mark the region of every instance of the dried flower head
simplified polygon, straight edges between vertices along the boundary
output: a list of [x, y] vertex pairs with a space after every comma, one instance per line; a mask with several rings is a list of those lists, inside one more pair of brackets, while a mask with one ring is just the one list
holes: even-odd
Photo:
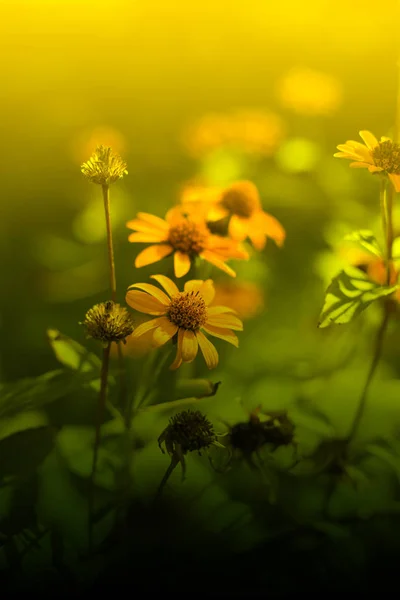
[[108, 301], [103, 303], [97, 304], [90, 309], [86, 314], [84, 321], [80, 323], [85, 327], [87, 336], [100, 341], [106, 346], [111, 342], [118, 342], [122, 341], [125, 343], [126, 337], [132, 334], [134, 329], [133, 320], [127, 309], [112, 301]]
[[158, 443], [162, 452], [165, 453], [162, 444], [164, 442], [167, 453], [171, 456], [171, 463], [164, 476], [158, 490], [157, 497], [159, 497], [170, 475], [177, 465], [181, 462], [182, 472], [182, 480], [184, 480], [186, 471], [185, 456], [188, 452], [197, 451], [201, 456], [201, 451], [208, 449], [211, 445], [220, 446], [212, 424], [199, 410], [194, 411], [189, 409], [179, 412], [170, 419], [169, 423], [158, 439]]
[[93, 183], [101, 185], [110, 185], [128, 173], [126, 164], [119, 155], [113, 153], [111, 148], [99, 144], [91, 157], [81, 167], [82, 173]]

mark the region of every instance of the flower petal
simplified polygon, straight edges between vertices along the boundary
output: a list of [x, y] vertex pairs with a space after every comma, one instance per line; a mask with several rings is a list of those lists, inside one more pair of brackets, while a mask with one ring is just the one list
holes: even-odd
[[203, 328], [206, 332], [231, 344], [238, 348], [239, 342], [237, 336], [231, 330], [207, 324]]
[[210, 315], [229, 314], [237, 314], [237, 312], [233, 309], [223, 306], [212, 306], [207, 309], [207, 313], [210, 317]]
[[158, 317], [158, 318], [147, 321], [137, 326], [132, 334], [132, 339], [137, 338], [148, 332], [153, 329], [156, 329], [159, 325], [160, 322], [164, 319], [166, 319], [166, 317]]
[[177, 205], [168, 210], [165, 219], [170, 227], [179, 223], [183, 221], [187, 221], [183, 213], [183, 206], [181, 205]]
[[396, 174], [390, 174], [388, 175], [394, 187], [396, 192], [400, 192], [400, 175]]
[[176, 334], [178, 330], [178, 326], [174, 324], [166, 317], [161, 317], [159, 325], [154, 333], [153, 338], [154, 346], [158, 347], [164, 344], [170, 340]]
[[142, 212], [138, 212], [137, 216], [140, 220], [144, 221], [163, 231], [167, 231], [169, 230], [169, 226], [167, 222], [163, 219], [154, 215], [148, 213]]
[[218, 354], [216, 349], [214, 346], [206, 337], [200, 330], [196, 334], [197, 340], [204, 357], [206, 364], [209, 369], [215, 368], [218, 364]]
[[176, 356], [174, 362], [170, 365], [170, 370], [175, 370], [181, 366], [182, 362], [182, 347], [184, 332], [185, 330], [181, 328], [181, 329], [178, 330], [177, 347], [177, 351]]
[[162, 235], [167, 236], [168, 232], [160, 229], [152, 224], [137, 218], [127, 221], [126, 226], [131, 229], [138, 232], [147, 233], [157, 235]]
[[173, 248], [168, 244], [158, 244], [150, 246], [139, 253], [135, 261], [135, 267], [138, 268], [152, 264], [162, 259], [167, 256], [173, 252]]
[[363, 130], [359, 132], [360, 137], [361, 137], [369, 149], [371, 150], [378, 145], [378, 141], [374, 135], [370, 132], [366, 130]]
[[157, 235], [158, 234], [140, 232], [131, 233], [128, 237], [128, 242], [150, 243], [166, 241], [166, 237], [161, 234]]
[[210, 317], [209, 313], [206, 323], [206, 326], [210, 325], [218, 327], [226, 327], [233, 330], [242, 331], [243, 327], [242, 321], [236, 316], [232, 314], [228, 314], [224, 313], [226, 314], [212, 315]]
[[215, 294], [215, 290], [213, 280], [209, 279], [205, 281], [201, 280], [191, 280], [186, 282], [184, 286], [184, 291], [187, 292], [193, 291], [194, 292], [199, 292], [203, 298], [207, 306], [211, 303], [214, 298]]
[[191, 261], [189, 256], [184, 253], [179, 251], [175, 251], [174, 256], [174, 268], [175, 276], [178, 278], [182, 277], [188, 273], [190, 269], [191, 265]]
[[169, 278], [163, 275], [151, 275], [150, 277], [156, 280], [165, 290], [171, 297], [178, 294], [179, 290], [175, 283]]
[[274, 240], [278, 246], [282, 246], [286, 237], [286, 232], [282, 225], [276, 218], [269, 214], [263, 211], [259, 213], [254, 218], [254, 223], [259, 223], [259, 230], [262, 226], [262, 230], [266, 235]]
[[380, 167], [378, 167], [374, 165], [368, 165], [368, 169], [370, 173], [373, 173], [382, 172], [384, 169]]
[[358, 162], [353, 162], [348, 165], [352, 168], [367, 168], [371, 165], [367, 164], [369, 163], [361, 162], [356, 161]]
[[192, 362], [195, 358], [197, 354], [198, 350], [198, 343], [196, 335], [193, 331], [185, 330], [184, 332], [182, 346], [182, 362]]
[[209, 250], [205, 250], [200, 253], [200, 257], [215, 266], [229, 275], [236, 278], [236, 273], [222, 260], [213, 252]]
[[217, 205], [216, 206], [212, 206], [208, 209], [207, 214], [207, 220], [212, 222], [220, 220], [224, 218], [229, 215], [229, 211], [225, 208], [224, 208]]
[[240, 217], [236, 215], [233, 215], [230, 220], [228, 230], [229, 228], [229, 233], [232, 238], [238, 241], [242, 241], [246, 238], [248, 234], [249, 224], [249, 220]]
[[136, 310], [147, 314], [154, 315], [162, 315], [166, 313], [166, 308], [160, 301], [146, 293], [141, 291], [135, 290], [129, 290], [126, 295], [126, 300], [127, 304]]
[[166, 307], [170, 304], [170, 300], [166, 294], [161, 290], [157, 287], [151, 284], [142, 283], [136, 284], [131, 285], [128, 289], [133, 289], [137, 288], [146, 292], [158, 300]]
[[266, 245], [267, 241], [267, 238], [266, 234], [261, 231], [257, 230], [250, 230], [249, 233], [249, 237], [251, 241], [254, 248], [258, 251], [262, 251]]

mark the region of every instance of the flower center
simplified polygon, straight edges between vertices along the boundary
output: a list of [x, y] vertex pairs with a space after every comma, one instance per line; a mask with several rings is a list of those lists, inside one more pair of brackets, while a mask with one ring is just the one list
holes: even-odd
[[169, 241], [176, 251], [180, 251], [186, 254], [200, 254], [205, 248], [207, 238], [209, 234], [207, 227], [199, 224], [188, 221], [184, 221], [170, 228], [169, 235]]
[[226, 190], [222, 197], [220, 202], [222, 206], [231, 212], [231, 213], [240, 217], [249, 218], [258, 207], [259, 206], [257, 190], [254, 190], [253, 187], [244, 186], [232, 187]]
[[201, 326], [205, 324], [207, 317], [207, 311], [205, 302], [202, 296], [197, 292], [190, 291], [192, 292], [182, 292], [171, 298], [171, 300], [167, 315], [170, 321], [179, 327], [188, 330], [197, 331]]
[[396, 174], [400, 174], [400, 144], [388, 140], [379, 143], [371, 152], [372, 157], [376, 166], [380, 167], [388, 173]]

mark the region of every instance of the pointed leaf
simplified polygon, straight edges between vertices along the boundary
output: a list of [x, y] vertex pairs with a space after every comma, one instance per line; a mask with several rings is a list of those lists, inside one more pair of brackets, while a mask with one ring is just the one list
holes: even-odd
[[381, 249], [377, 241], [373, 232], [369, 230], [358, 230], [346, 235], [344, 239], [347, 241], [351, 241], [356, 242], [361, 246], [371, 253], [380, 258], [382, 258], [383, 254]]
[[357, 316], [373, 302], [381, 298], [389, 295], [398, 289], [398, 285], [388, 287], [379, 285], [371, 281], [364, 272], [354, 267], [347, 267], [338, 274], [332, 281], [326, 292], [325, 301], [320, 317], [319, 326], [321, 328], [328, 327], [331, 323], [342, 324], [347, 323]]

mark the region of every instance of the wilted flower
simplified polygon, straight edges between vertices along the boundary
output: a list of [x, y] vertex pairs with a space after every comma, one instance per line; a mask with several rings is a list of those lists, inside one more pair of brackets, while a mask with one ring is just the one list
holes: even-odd
[[82, 173], [92, 182], [103, 186], [110, 185], [128, 173], [126, 164], [119, 155], [113, 153], [111, 148], [99, 144], [91, 157], [81, 167]]
[[308, 115], [330, 115], [340, 106], [342, 99], [342, 87], [339, 81], [331, 75], [308, 68], [297, 67], [292, 69], [280, 79], [277, 85], [277, 93], [283, 105], [299, 114]]
[[185, 283], [183, 292], [180, 292], [175, 283], [167, 277], [162, 275], [153, 275], [152, 277], [164, 288], [165, 292], [150, 284], [135, 284], [130, 287], [126, 295], [126, 302], [133, 308], [144, 313], [158, 317], [142, 324], [136, 328], [132, 337], [137, 338], [153, 329], [153, 347], [159, 347], [173, 338], [177, 340], [177, 351], [175, 360], [170, 368], [177, 369], [185, 362], [191, 362], [196, 358], [199, 346], [209, 369], [215, 368], [218, 363], [218, 354], [213, 344], [207, 339], [202, 330], [211, 335], [222, 339], [238, 347], [238, 339], [233, 330], [241, 331], [243, 327], [242, 323], [230, 308], [219, 306], [210, 306], [215, 294], [214, 286], [212, 280], [192, 280]]
[[363, 130], [358, 133], [366, 144], [351, 140], [346, 141], [346, 143], [338, 145], [337, 148], [340, 152], [334, 154], [335, 157], [346, 158], [352, 160], [350, 167], [357, 168], [367, 168], [371, 174], [380, 174], [388, 176], [392, 183], [396, 192], [400, 192], [400, 144], [393, 142], [390, 138], [382, 136], [379, 142], [375, 136], [369, 131]]
[[126, 337], [132, 334], [134, 329], [133, 320], [127, 309], [112, 301], [108, 301], [93, 306], [86, 314], [84, 322], [79, 323], [84, 326], [88, 337], [101, 341], [106, 346], [112, 342], [125, 342]]
[[189, 217], [184, 216], [178, 206], [168, 211], [165, 220], [147, 213], [138, 213], [137, 218], [128, 222], [127, 227], [136, 231], [127, 238], [131, 242], [137, 242], [152, 243], [152, 245], [140, 252], [136, 259], [135, 264], [137, 268], [152, 264], [173, 253], [174, 257], [174, 269], [176, 277], [181, 277], [187, 274], [195, 257], [200, 257], [232, 276], [236, 273], [224, 263], [230, 258], [239, 259], [249, 259], [248, 253], [239, 246], [238, 242], [212, 234], [207, 226], [203, 216], [194, 214]]

